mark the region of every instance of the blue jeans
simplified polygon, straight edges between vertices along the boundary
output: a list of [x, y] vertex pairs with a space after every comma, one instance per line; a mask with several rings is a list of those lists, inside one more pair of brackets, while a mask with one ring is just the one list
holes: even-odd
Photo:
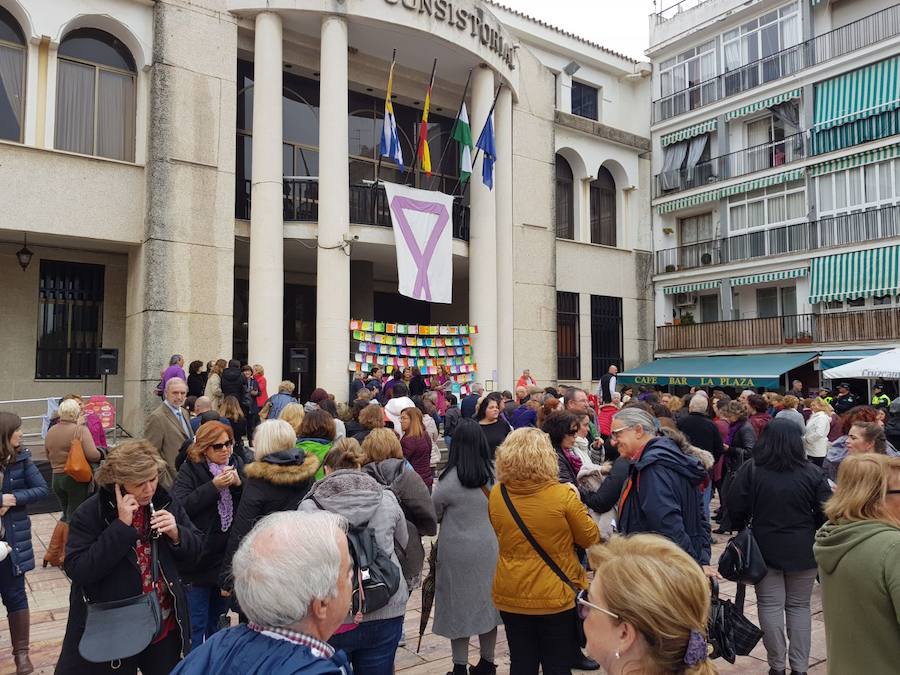
[[190, 612], [192, 647], [198, 647], [217, 630], [219, 616], [229, 611], [229, 599], [221, 596], [219, 587], [192, 585], [186, 589]]
[[328, 641], [335, 649], [345, 651], [351, 663], [354, 672], [369, 675], [393, 675], [396, 651], [402, 635], [404, 617], [396, 618], [363, 622], [354, 630], [331, 637]]
[[28, 609], [28, 603], [25, 586], [25, 574], [17, 575], [13, 574], [12, 554], [10, 552], [6, 559], [0, 563], [0, 596], [8, 614], [18, 611]]
[[710, 479], [708, 484], [705, 489], [702, 496], [703, 502], [704, 517], [707, 522], [710, 518], [710, 505], [713, 494], [713, 489], [712, 480]]

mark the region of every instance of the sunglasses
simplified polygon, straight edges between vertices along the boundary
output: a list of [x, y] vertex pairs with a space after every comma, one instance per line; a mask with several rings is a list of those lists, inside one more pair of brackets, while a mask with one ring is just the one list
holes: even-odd
[[618, 438], [619, 435], [624, 431], [633, 427], [630, 425], [628, 426], [622, 427], [618, 429], [610, 431], [610, 437], [613, 438]]
[[576, 600], [580, 617], [582, 621], [586, 620], [589, 614], [591, 609], [601, 612], [619, 621], [620, 617], [611, 611], [601, 607], [588, 601], [588, 593], [585, 589], [578, 593]]
[[885, 493], [889, 495], [894, 494], [900, 494], [900, 489], [893, 489], [885, 491], [887, 492]]
[[577, 435], [577, 434], [579, 430], [578, 428], [573, 428], [575, 429], [569, 429], [566, 433], [566, 435]]
[[225, 449], [231, 449], [234, 445], [233, 441], [230, 440], [223, 443], [217, 443], [207, 446], [214, 450], [219, 451]]

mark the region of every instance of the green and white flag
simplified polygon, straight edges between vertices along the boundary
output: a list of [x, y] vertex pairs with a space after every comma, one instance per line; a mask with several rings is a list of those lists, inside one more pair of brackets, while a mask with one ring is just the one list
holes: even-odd
[[463, 101], [459, 115], [454, 124], [451, 137], [460, 144], [460, 183], [465, 183], [469, 178], [472, 172], [472, 151], [473, 145], [472, 134], [465, 103]]

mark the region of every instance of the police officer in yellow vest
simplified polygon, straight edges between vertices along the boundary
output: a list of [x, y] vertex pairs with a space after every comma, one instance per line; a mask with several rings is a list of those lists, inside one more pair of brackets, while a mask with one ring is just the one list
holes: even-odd
[[873, 395], [871, 403], [873, 407], [886, 409], [890, 406], [891, 400], [884, 392], [884, 386], [882, 382], [878, 382], [873, 385]]

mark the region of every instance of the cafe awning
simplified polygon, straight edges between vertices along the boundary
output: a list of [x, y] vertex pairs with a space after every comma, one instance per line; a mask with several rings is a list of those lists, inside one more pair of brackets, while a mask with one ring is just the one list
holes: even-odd
[[855, 361], [882, 353], [885, 349], [857, 349], [855, 350], [840, 350], [823, 352], [819, 358], [819, 365], [821, 370], [827, 370], [851, 363]]
[[818, 357], [818, 352], [776, 353], [724, 356], [660, 358], [617, 375], [618, 384], [632, 384], [654, 386], [676, 385], [710, 387], [754, 388], [758, 387], [777, 388], [781, 386], [781, 379], [784, 374]]

